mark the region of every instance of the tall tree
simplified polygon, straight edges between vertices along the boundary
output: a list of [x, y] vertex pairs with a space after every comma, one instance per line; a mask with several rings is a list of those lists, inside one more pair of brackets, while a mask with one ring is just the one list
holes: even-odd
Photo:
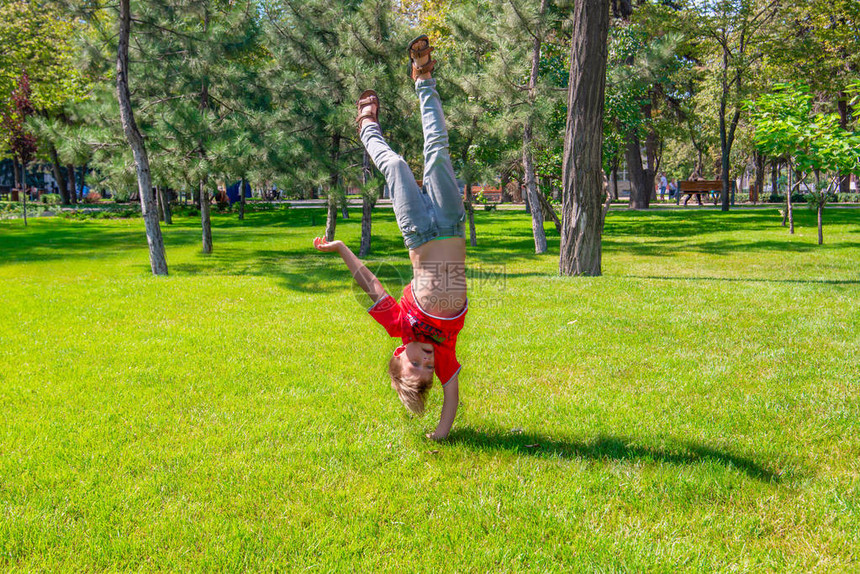
[[[848, 129], [852, 114], [847, 87], [860, 75], [860, 3], [853, 0], [808, 0], [804, 2], [783, 4], [768, 29], [768, 39], [763, 48], [771, 68], [769, 76], [781, 82], [792, 81], [806, 84], [819, 98], [819, 107], [826, 107], [839, 113], [841, 129]], [[847, 174], [840, 179], [840, 190], [845, 193], [849, 191], [849, 178]]]
[[563, 173], [563, 212], [560, 259], [560, 272], [565, 275], [601, 275], [602, 232], [606, 213], [603, 205], [606, 195], [602, 162], [602, 142], [610, 0], [576, 0], [574, 4], [570, 67], [570, 82], [568, 94], [568, 118], [565, 134]]
[[[672, 116], [677, 116], [682, 98], [678, 97], [682, 90], [679, 85], [689, 65], [682, 57], [682, 36], [677, 30], [678, 7], [673, 3], [655, 2], [639, 2], [635, 9], [616, 11], [628, 16], [612, 20], [609, 39], [609, 66], [607, 84], [607, 150], [612, 153], [610, 167], [624, 156], [631, 185], [630, 207], [634, 209], [647, 209], [655, 195], [655, 178], [659, 170], [665, 133]], [[642, 153], [643, 147], [645, 152], [644, 163]]]
[[[136, 86], [135, 95], [145, 116], [145, 131], [153, 135], [158, 159], [168, 158], [174, 167], [172, 178], [175, 188], [190, 183], [191, 189], [200, 193], [202, 252], [209, 253], [213, 249], [210, 209], [210, 190], [215, 188], [220, 175], [235, 169], [237, 149], [232, 144], [243, 130], [250, 131], [261, 122], [250, 121], [267, 109], [269, 101], [268, 88], [257, 80], [267, 55], [261, 44], [262, 39], [255, 3], [250, 0], [237, 0], [227, 3], [216, 0], [195, 0], [179, 9], [170, 1], [140, 3], [141, 12], [138, 17], [142, 31], [136, 45], [147, 78]], [[172, 175], [159, 170], [163, 178]], [[253, 147], [244, 153], [254, 153]]]
[[144, 220], [150, 256], [151, 270], [154, 275], [167, 275], [168, 271], [161, 232], [150, 175], [149, 161], [144, 141], [135, 121], [132, 107], [128, 73], [128, 51], [131, 32], [131, 23], [130, 0], [120, 0], [119, 9], [119, 27], [116, 78], [117, 78], [117, 94], [124, 133], [132, 150], [136, 169], [141, 208]]
[[378, 92], [382, 103], [380, 120], [387, 136], [404, 148], [404, 156], [410, 159], [409, 144], [414, 141], [417, 125], [415, 118], [405, 122], [397, 121], [401, 118], [409, 118], [414, 94], [406, 102], [409, 83], [404, 76], [407, 35], [393, 18], [394, 10], [389, 0], [363, 0], [346, 3], [334, 3], [323, 0], [300, 2], [289, 0], [266, 0], [263, 4], [270, 43], [276, 65], [273, 73], [281, 88], [275, 96], [282, 109], [282, 121], [289, 131], [292, 147], [300, 152], [299, 160], [284, 166], [294, 182], [306, 187], [323, 187], [327, 194], [326, 239], [333, 240], [336, 229], [338, 207], [343, 205], [347, 182], [361, 180], [362, 152], [354, 120], [356, 98], [363, 90], [371, 87]]
[[531, 27], [523, 17], [523, 24], [532, 36], [532, 43], [531, 58], [527, 89], [528, 99], [528, 109], [523, 128], [523, 169], [526, 188], [531, 209], [532, 225], [536, 253], [544, 253], [547, 249], [547, 245], [544, 227], [543, 209], [537, 208], [541, 203], [538, 197], [532, 146], [533, 142], [533, 110], [537, 94], [537, 85], [540, 62], [541, 48], [545, 26], [541, 20], [547, 12], [548, 0], [541, 0], [537, 12], [537, 17]]
[[85, 99], [90, 82], [76, 65], [77, 57], [75, 40], [85, 32], [85, 23], [64, 12], [56, 2], [26, 2], [18, 0], [9, 0], [0, 4], [0, 101], [5, 101], [15, 86], [19, 75], [25, 69], [29, 78], [34, 116], [30, 122], [33, 132], [39, 140], [41, 149], [47, 153], [43, 157], [52, 163], [53, 171], [64, 205], [74, 197], [68, 188], [62, 163], [66, 155], [63, 150], [64, 136], [52, 124], [64, 122], [68, 109]]
[[763, 41], [765, 27], [777, 13], [780, 7], [778, 0], [698, 0], [692, 4], [693, 10], [685, 15], [693, 25], [691, 33], [708, 41], [710, 45], [712, 74], [718, 85], [719, 99], [718, 117], [720, 144], [720, 178], [722, 182], [721, 206], [724, 212], [730, 209], [731, 172], [731, 154], [742, 112], [742, 103], [749, 93], [749, 83], [752, 64], [756, 61], [757, 51]]

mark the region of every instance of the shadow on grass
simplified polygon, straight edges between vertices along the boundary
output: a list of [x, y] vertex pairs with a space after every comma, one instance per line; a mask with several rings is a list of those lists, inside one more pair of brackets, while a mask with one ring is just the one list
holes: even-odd
[[[308, 293], [325, 293], [342, 290], [345, 285], [354, 286], [351, 275], [339, 257], [333, 254], [322, 254], [310, 248], [303, 250], [277, 250], [234, 248], [224, 244], [216, 246], [211, 254], [200, 257], [197, 261], [173, 264], [170, 269], [173, 276], [245, 276], [268, 277], [276, 279], [284, 289]], [[365, 265], [376, 275], [391, 294], [397, 296], [412, 277], [412, 267], [407, 257], [395, 262], [366, 260]]]
[[626, 437], [598, 436], [588, 441], [574, 441], [533, 433], [517, 433], [492, 429], [482, 430], [471, 428], [459, 428], [452, 431], [448, 439], [449, 443], [468, 447], [474, 450], [489, 452], [510, 452], [543, 458], [581, 459], [601, 461], [640, 461], [678, 465], [693, 465], [709, 461], [740, 470], [752, 478], [765, 482], [779, 483], [786, 475], [748, 458], [706, 446], [687, 442], [679, 442], [667, 447], [658, 447], [636, 444]]
[[[778, 205], [772, 209], [734, 210], [728, 214], [718, 211], [631, 211], [619, 210], [610, 212], [605, 225], [605, 236], [619, 236], [681, 238], [687, 238], [715, 233], [726, 232], [770, 230], [779, 227], [781, 220], [778, 210]], [[858, 215], [855, 210], [847, 209], [825, 210], [824, 219], [825, 236], [829, 225], [858, 225]], [[795, 214], [795, 224], [807, 227], [816, 227], [815, 213], [806, 209], [796, 209]]]
[[[57, 218], [43, 218], [32, 223], [26, 228], [3, 227], [0, 236], [0, 264], [11, 263], [53, 261], [78, 257], [87, 259], [112, 257], [120, 252], [140, 250], [146, 250], [147, 242], [142, 219], [134, 228], [110, 228], [99, 222], [61, 220]], [[170, 245], [187, 245], [199, 239], [189, 235], [170, 238]]]
[[753, 278], [732, 278], [710, 277], [657, 276], [655, 275], [620, 275], [617, 277], [656, 280], [681, 281], [718, 282], [732, 282], [743, 283], [747, 282], [760, 283], [793, 284], [810, 284], [833, 285], [860, 285], [860, 280], [827, 280], [805, 279], [775, 279]]

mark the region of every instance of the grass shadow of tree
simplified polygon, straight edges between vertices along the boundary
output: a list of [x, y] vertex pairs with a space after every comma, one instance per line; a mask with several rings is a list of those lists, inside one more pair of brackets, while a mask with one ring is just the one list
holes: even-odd
[[[173, 264], [170, 269], [173, 276], [211, 275], [271, 277], [278, 281], [282, 288], [305, 293], [332, 293], [354, 285], [350, 273], [336, 255], [319, 253], [310, 247], [306, 250], [248, 249], [220, 245], [210, 254], [200, 257], [196, 262], [185, 262]], [[382, 260], [365, 260], [366, 266], [376, 275], [390, 293], [397, 295], [412, 277], [411, 263], [406, 259], [395, 261]]]
[[860, 280], [854, 280], [846, 279], [842, 280], [836, 279], [832, 280], [804, 279], [772, 279], [749, 277], [698, 277], [642, 275], [634, 275], [619, 275], [619, 277], [653, 280], [678, 281], [717, 282], [733, 282], [742, 283], [746, 282], [759, 283], [790, 284], [807, 284], [812, 285], [816, 284], [825, 285], [860, 285]]
[[[77, 257], [89, 259], [114, 257], [117, 253], [147, 249], [147, 240], [141, 219], [139, 228], [106, 229], [103, 225], [91, 225], [86, 221], [69, 221], [50, 218], [54, 221], [33, 223], [26, 229], [12, 231], [0, 234], [0, 264], [27, 262], [46, 262], [62, 260]], [[195, 236], [178, 234], [169, 237], [169, 245], [176, 246], [190, 245], [199, 238]]]
[[711, 461], [740, 471], [752, 478], [763, 482], [778, 483], [786, 479], [788, 472], [776, 470], [747, 457], [703, 445], [687, 442], [674, 442], [662, 447], [642, 445], [627, 437], [599, 435], [589, 440], [578, 441], [535, 433], [518, 433], [493, 429], [461, 428], [454, 429], [447, 440], [451, 444], [464, 446], [474, 450], [486, 452], [508, 452], [542, 458], [581, 459], [599, 461], [621, 461], [663, 463], [675, 465], [693, 465]]

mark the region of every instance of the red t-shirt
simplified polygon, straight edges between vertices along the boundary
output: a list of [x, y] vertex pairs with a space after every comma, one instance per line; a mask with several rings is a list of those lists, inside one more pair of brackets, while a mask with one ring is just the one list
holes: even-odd
[[403, 295], [399, 302], [387, 293], [370, 308], [369, 313], [375, 320], [383, 326], [391, 337], [401, 337], [404, 344], [414, 341], [430, 343], [434, 346], [434, 369], [435, 373], [444, 387], [459, 371], [461, 366], [457, 359], [455, 350], [457, 335], [463, 327], [468, 303], [456, 317], [444, 318], [431, 315], [420, 308], [412, 293], [412, 286], [410, 282], [404, 289]]

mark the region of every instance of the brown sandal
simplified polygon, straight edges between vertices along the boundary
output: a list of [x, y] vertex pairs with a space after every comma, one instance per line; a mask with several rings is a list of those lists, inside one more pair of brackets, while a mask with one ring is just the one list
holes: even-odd
[[[380, 103], [377, 93], [373, 90], [365, 90], [360, 96], [357, 104], [359, 113], [356, 119], [360, 132], [362, 120], [366, 119], [370, 119], [375, 123], [379, 124], [378, 116], [380, 108]], [[361, 109], [372, 105], [376, 108], [367, 109], [363, 113]]]
[[[414, 39], [409, 43], [408, 50], [410, 58], [409, 71], [409, 75], [413, 81], [417, 81], [419, 75], [433, 72], [437, 60], [429, 59], [429, 56], [434, 49], [430, 46], [429, 39], [426, 35], [421, 35]], [[419, 66], [415, 60], [428, 56], [428, 61], [423, 65]]]

